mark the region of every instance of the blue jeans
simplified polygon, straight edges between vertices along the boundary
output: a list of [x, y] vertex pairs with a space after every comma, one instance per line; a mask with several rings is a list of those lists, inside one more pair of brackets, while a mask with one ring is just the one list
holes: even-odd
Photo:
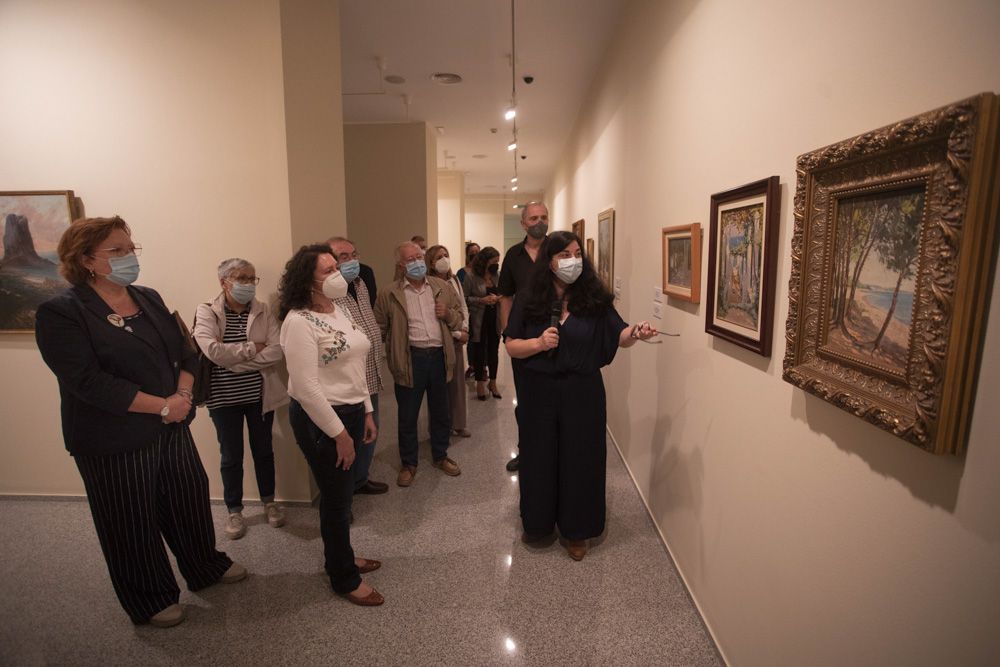
[[[325, 569], [330, 578], [333, 590], [339, 594], [350, 593], [361, 584], [361, 576], [355, 563], [353, 549], [350, 542], [350, 518], [353, 495], [353, 474], [351, 469], [344, 470], [336, 465], [337, 455], [335, 441], [315, 425], [298, 402], [292, 398], [289, 409], [289, 418], [295, 438], [311, 469], [320, 492], [320, 529], [324, 547]], [[363, 446], [365, 409], [363, 404], [333, 407], [355, 444], [355, 450]]]
[[[354, 474], [354, 488], [358, 489], [364, 486], [368, 481], [370, 467], [374, 456], [375, 449], [377, 442], [377, 438], [368, 444], [362, 443], [356, 446], [357, 455], [354, 463], [352, 467]], [[379, 397], [377, 393], [370, 395], [373, 408], [373, 418], [376, 428], [379, 428]]]
[[248, 428], [250, 449], [253, 459], [258, 489], [262, 502], [273, 502], [275, 489], [275, 470], [272, 440], [273, 411], [262, 413], [262, 402], [220, 407], [208, 411], [215, 426], [220, 447], [221, 459], [220, 466], [224, 492], [224, 502], [231, 513], [243, 510], [243, 472], [244, 444], [243, 425], [245, 420]]
[[398, 406], [398, 430], [400, 457], [403, 466], [416, 467], [418, 462], [418, 445], [417, 420], [424, 393], [427, 393], [432, 455], [434, 462], [447, 458], [451, 425], [444, 349], [440, 348], [416, 348], [410, 347], [413, 373], [413, 388], [395, 384], [395, 394]]

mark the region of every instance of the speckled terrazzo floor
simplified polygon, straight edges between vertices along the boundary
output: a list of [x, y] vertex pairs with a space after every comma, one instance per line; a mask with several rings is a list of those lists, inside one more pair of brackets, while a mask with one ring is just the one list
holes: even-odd
[[[572, 562], [558, 542], [528, 548], [519, 541], [517, 482], [503, 468], [514, 443], [510, 381], [501, 384], [504, 400], [469, 401], [469, 426], [474, 438], [453, 440], [451, 454], [464, 473], [452, 479], [430, 466], [428, 447], [422, 442], [420, 468], [412, 488], [396, 488], [395, 405], [390, 391], [383, 392], [383, 428], [371, 477], [392, 483], [388, 495], [355, 497], [352, 540], [358, 555], [381, 559], [384, 568], [366, 577], [388, 600], [381, 608], [358, 608], [332, 594], [324, 574], [316, 509], [288, 507], [288, 524], [280, 530], [266, 526], [258, 506], [247, 507], [248, 535], [239, 541], [218, 540], [223, 550], [248, 567], [253, 575], [243, 583], [181, 594], [188, 619], [172, 630], [132, 626], [118, 605], [108, 579], [85, 501], [0, 499], [0, 665], [212, 664], [217, 665], [485, 665], [489, 664], [712, 665], [723, 664], [661, 543], [613, 444], [608, 447], [608, 533], [582, 562]], [[225, 511], [213, 504], [217, 533], [221, 536]]]

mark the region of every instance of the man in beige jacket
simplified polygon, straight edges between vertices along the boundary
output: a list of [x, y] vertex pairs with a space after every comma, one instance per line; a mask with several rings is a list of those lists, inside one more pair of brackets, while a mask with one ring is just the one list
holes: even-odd
[[451, 477], [461, 473], [457, 464], [447, 456], [451, 424], [447, 385], [451, 378], [454, 361], [454, 347], [451, 343], [451, 332], [461, 328], [463, 320], [461, 306], [453, 290], [442, 280], [427, 276], [423, 250], [415, 243], [410, 241], [400, 244], [395, 251], [397, 274], [403, 276], [378, 294], [374, 312], [386, 350], [388, 367], [394, 378], [398, 412], [398, 433], [401, 467], [396, 483], [402, 487], [410, 486], [416, 473], [418, 458], [417, 420], [424, 393], [427, 393], [433, 464]]

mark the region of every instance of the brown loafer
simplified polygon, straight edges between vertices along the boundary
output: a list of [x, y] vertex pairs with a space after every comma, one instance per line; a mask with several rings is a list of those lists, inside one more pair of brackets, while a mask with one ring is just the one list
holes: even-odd
[[380, 494], [385, 494], [388, 490], [388, 484], [387, 484], [369, 479], [360, 487], [354, 490], [354, 494], [367, 494], [371, 495]]
[[446, 457], [438, 461], [434, 461], [433, 465], [441, 470], [446, 474], [450, 476], [457, 476], [461, 474], [461, 470], [455, 462], [449, 458]]
[[401, 487], [409, 487], [412, 483], [416, 473], [416, 469], [414, 467], [404, 466], [400, 471], [397, 478], [397, 485]]
[[366, 559], [362, 558], [363, 564], [358, 567], [360, 574], [366, 574], [377, 570], [381, 567], [382, 563], [378, 560]]
[[343, 594], [343, 596], [355, 605], [364, 606], [378, 606], [384, 603], [384, 598], [378, 591], [373, 588], [371, 592], [365, 597], [357, 596], [352, 593]]
[[567, 550], [571, 558], [576, 561], [581, 561], [585, 556], [587, 552], [587, 540], [567, 540]]
[[468, 438], [472, 436], [471, 432], [467, 429], [453, 429], [453, 435], [459, 437]]

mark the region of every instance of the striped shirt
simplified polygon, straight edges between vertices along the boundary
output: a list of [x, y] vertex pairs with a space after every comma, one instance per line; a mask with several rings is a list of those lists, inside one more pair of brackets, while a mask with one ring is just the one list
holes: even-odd
[[[209, 410], [225, 406], [240, 405], [262, 401], [263, 377], [259, 371], [250, 371], [235, 373], [221, 366], [213, 366], [211, 378], [211, 395], [207, 403]], [[247, 328], [249, 308], [240, 314], [225, 307], [226, 323], [222, 343], [238, 343], [247, 342]]]

